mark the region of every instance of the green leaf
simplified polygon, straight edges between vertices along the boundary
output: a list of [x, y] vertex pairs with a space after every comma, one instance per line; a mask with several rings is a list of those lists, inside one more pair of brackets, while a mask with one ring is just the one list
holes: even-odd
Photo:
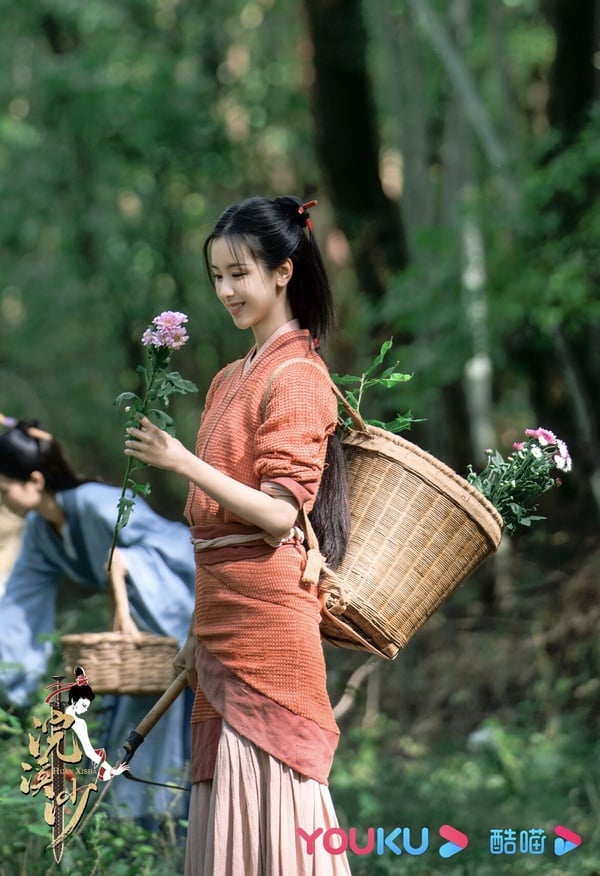
[[157, 426], [170, 434], [175, 435], [175, 422], [171, 416], [161, 409], [155, 408], [151, 408], [148, 412], [148, 416]]
[[400, 383], [403, 383], [408, 381], [412, 378], [412, 374], [407, 374], [394, 372], [388, 377], [384, 377], [380, 378], [379, 383], [386, 388], [392, 388]]
[[420, 419], [414, 418], [411, 411], [408, 411], [405, 415], [397, 414], [394, 420], [386, 422], [383, 428], [392, 433], [397, 434], [403, 431], [411, 430], [410, 429], [413, 423], [418, 422], [424, 422]]
[[339, 386], [346, 385], [354, 383], [360, 383], [361, 378], [356, 376], [350, 375], [344, 375], [342, 376], [333, 372], [331, 375], [332, 380]]
[[123, 392], [116, 397], [114, 404], [117, 407], [123, 407], [127, 402], [130, 405], [136, 405], [138, 410], [142, 410], [142, 401], [139, 396], [132, 392]]
[[116, 529], [123, 529], [128, 523], [135, 504], [133, 499], [125, 496], [121, 496], [117, 504], [118, 514], [116, 525]]
[[138, 483], [136, 482], [130, 482], [131, 489], [133, 494], [136, 495], [148, 496], [151, 492], [151, 486], [149, 482]]
[[382, 344], [379, 354], [376, 356], [371, 365], [364, 374], [369, 374], [382, 364], [385, 357], [389, 351], [392, 347], [393, 343], [392, 339], [389, 339]]
[[[386, 355], [392, 347], [392, 339], [383, 343], [378, 354], [374, 359], [372, 363], [361, 376], [331, 374], [336, 385], [345, 386], [353, 385], [354, 389], [346, 389], [344, 393], [346, 400], [356, 411], [360, 411], [360, 405], [366, 391], [374, 387], [380, 387], [387, 390], [391, 389], [411, 379], [412, 375], [396, 371], [398, 363], [387, 367], [378, 376], [375, 371], [381, 366]], [[405, 415], [397, 414], [393, 420], [386, 423], [378, 419], [366, 419], [365, 422], [394, 433], [408, 429], [415, 420], [410, 410]], [[339, 401], [338, 408], [339, 417], [345, 428], [352, 428], [352, 421], [346, 417], [346, 412], [343, 404]]]

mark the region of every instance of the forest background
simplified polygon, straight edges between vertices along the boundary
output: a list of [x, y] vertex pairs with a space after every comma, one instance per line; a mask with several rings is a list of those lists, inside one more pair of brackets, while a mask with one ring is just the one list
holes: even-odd
[[[332, 697], [343, 734], [331, 784], [342, 823], [365, 837], [368, 826], [409, 827], [417, 846], [422, 826], [430, 828], [430, 849], [422, 854], [352, 856], [354, 874], [600, 874], [599, 676], [600, 346], [600, 136], [600, 3], [595, 0], [153, 0], [33, 0], [20, 4], [0, 0], [3, 25], [0, 40], [0, 409], [13, 416], [39, 419], [63, 441], [81, 471], [116, 484], [123, 477], [122, 418], [112, 404], [117, 393], [137, 388], [141, 332], [159, 311], [173, 308], [189, 314], [190, 342], [177, 355], [177, 368], [201, 389], [173, 407], [181, 439], [193, 444], [203, 392], [217, 368], [246, 351], [251, 339], [235, 332], [214, 297], [202, 265], [202, 241], [223, 207], [251, 193], [293, 193], [320, 200], [312, 214], [339, 304], [339, 330], [326, 351], [332, 371], [359, 374], [389, 336], [401, 369], [414, 375], [391, 399], [375, 394], [364, 412], [381, 418], [409, 408], [421, 420], [408, 437], [464, 475], [469, 462], [481, 467], [484, 447], [508, 451], [527, 426], [545, 425], [568, 443], [575, 470], [539, 504], [546, 519], [514, 537], [456, 592], [392, 663], [365, 664], [365, 656], [326, 648]], [[54, 873], [40, 833], [42, 818], [17, 790], [25, 717], [2, 715], [1, 875]], [[123, 875], [180, 873], [180, 849], [165, 841], [148, 842], [99, 822], [66, 851], [61, 872]], [[151, 504], [168, 517], [180, 519], [184, 488], [173, 479], [153, 471]], [[492, 855], [489, 840], [493, 829], [522, 836], [535, 827], [547, 832], [544, 855], [518, 848]], [[468, 833], [471, 846], [448, 862], [439, 858], [437, 828], [446, 822]], [[62, 599], [63, 631], [81, 630], [91, 606], [66, 587]], [[583, 836], [582, 846], [561, 858], [553, 854], [553, 828], [561, 823]], [[362, 684], [346, 689], [354, 671], [362, 669]]]

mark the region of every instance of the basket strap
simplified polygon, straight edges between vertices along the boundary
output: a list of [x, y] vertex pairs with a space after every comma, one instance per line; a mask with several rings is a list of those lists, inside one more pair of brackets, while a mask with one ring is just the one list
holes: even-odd
[[323, 606], [327, 602], [333, 606], [333, 613], [343, 613], [346, 607], [346, 603], [342, 581], [329, 567], [325, 557], [321, 554], [318, 540], [306, 511], [302, 508], [301, 515], [301, 524], [306, 536], [306, 546], [307, 560], [302, 579], [302, 583], [316, 587]]
[[358, 411], [352, 407], [344, 395], [332, 379], [330, 377], [331, 384], [333, 391], [349, 415], [357, 431], [367, 433], [368, 431], [367, 425]]
[[125, 575], [117, 572], [113, 569], [108, 575], [109, 593], [112, 600], [112, 626], [113, 632], [121, 632], [130, 636], [135, 641], [141, 640], [141, 634], [131, 616], [125, 584]]

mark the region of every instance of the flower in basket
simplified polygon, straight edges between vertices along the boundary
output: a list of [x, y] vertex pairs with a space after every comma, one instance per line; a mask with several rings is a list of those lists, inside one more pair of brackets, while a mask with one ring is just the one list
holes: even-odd
[[514, 443], [512, 453], [505, 459], [498, 451], [486, 450], [488, 461], [482, 472], [477, 474], [470, 465], [467, 480], [493, 504], [503, 518], [505, 530], [511, 535], [519, 525], [530, 526], [532, 522], [544, 518], [532, 513], [537, 507], [532, 505], [533, 500], [553, 487], [561, 484], [560, 477], [555, 476], [554, 471], [569, 472], [572, 467], [572, 461], [566, 444], [547, 428], [525, 429], [526, 440]]
[[[187, 315], [176, 311], [165, 311], [153, 319], [151, 324], [144, 332], [141, 339], [147, 355], [147, 364], [138, 366], [136, 371], [143, 376], [144, 386], [143, 398], [132, 392], [123, 392], [115, 400], [116, 406], [124, 406], [129, 416], [125, 427], [138, 426], [138, 417], [147, 416], [158, 426], [171, 434], [175, 434], [175, 422], [163, 409], [169, 405], [169, 397], [174, 394], [184, 394], [197, 391], [197, 386], [185, 379], [176, 371], [169, 370], [172, 353], [180, 349], [189, 340], [186, 329]], [[135, 495], [148, 496], [151, 491], [150, 484], [136, 482], [131, 476], [134, 471], [145, 466], [140, 460], [129, 457], [123, 481], [122, 491], [117, 508], [118, 512], [108, 562], [108, 571], [110, 572], [119, 531], [127, 525], [135, 503]]]

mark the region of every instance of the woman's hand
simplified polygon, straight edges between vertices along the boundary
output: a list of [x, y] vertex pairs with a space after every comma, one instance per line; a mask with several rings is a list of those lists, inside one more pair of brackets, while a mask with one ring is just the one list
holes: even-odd
[[[119, 548], [115, 548], [113, 554], [110, 575], [113, 577], [125, 578], [127, 573], [127, 567], [125, 559]], [[105, 564], [105, 569], [107, 572], [107, 564]]]
[[195, 690], [197, 686], [197, 676], [195, 666], [196, 638], [192, 633], [189, 633], [185, 643], [173, 660], [173, 666], [177, 672], [187, 671], [187, 678], [189, 687]]
[[122, 763], [115, 767], [112, 767], [107, 761], [103, 761], [100, 766], [98, 772], [98, 779], [103, 782], [106, 782], [128, 770], [129, 770], [129, 764]]
[[125, 454], [137, 458], [142, 462], [157, 468], [175, 471], [185, 471], [186, 458], [193, 457], [180, 441], [155, 425], [146, 417], [140, 417], [138, 427], [130, 427], [126, 430], [129, 437], [125, 442]]

